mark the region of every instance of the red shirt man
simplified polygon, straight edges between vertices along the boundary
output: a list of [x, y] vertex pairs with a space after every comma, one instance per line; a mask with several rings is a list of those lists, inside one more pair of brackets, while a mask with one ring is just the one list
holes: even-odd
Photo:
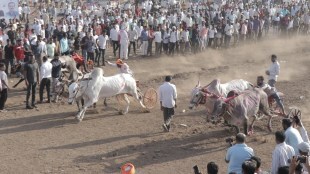
[[17, 45], [15, 45], [13, 51], [14, 55], [18, 62], [19, 61], [23, 61], [25, 57], [24, 48], [20, 39], [17, 40]]

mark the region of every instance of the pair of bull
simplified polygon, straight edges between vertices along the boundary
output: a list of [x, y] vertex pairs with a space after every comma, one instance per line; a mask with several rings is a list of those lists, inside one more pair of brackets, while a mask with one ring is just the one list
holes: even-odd
[[[269, 117], [267, 126], [270, 132], [271, 130], [271, 120], [273, 116], [271, 115], [268, 102], [268, 96], [262, 89], [256, 88], [250, 83], [242, 79], [234, 80], [224, 84], [220, 84], [220, 81], [216, 79], [208, 85], [204, 87], [201, 87], [199, 81], [192, 93], [192, 96], [189, 107], [191, 110], [201, 104], [206, 106], [207, 112], [207, 121], [212, 121], [212, 123], [218, 123], [222, 117], [230, 125], [236, 128], [238, 132], [240, 131], [239, 127], [243, 125], [245, 135], [246, 134], [253, 134], [253, 129], [254, 123], [257, 119], [261, 119], [265, 115]], [[250, 126], [248, 124], [252, 118]]]
[[[88, 107], [89, 107], [95, 103], [101, 98], [105, 98], [115, 96], [117, 95], [123, 98], [127, 105], [124, 111], [120, 111], [121, 114], [125, 114], [128, 113], [130, 101], [128, 98], [128, 95], [132, 96], [140, 103], [141, 107], [146, 108], [138, 94], [137, 88], [136, 81], [131, 74], [123, 73], [108, 77], [104, 77], [104, 71], [100, 68], [96, 68], [89, 74], [88, 74], [82, 79], [78, 82], [74, 82], [70, 84], [68, 89], [69, 93], [68, 103], [73, 104], [76, 100], [78, 107], [79, 111], [76, 117], [79, 121], [83, 120], [85, 113]], [[84, 104], [81, 110], [79, 103], [83, 98]]]

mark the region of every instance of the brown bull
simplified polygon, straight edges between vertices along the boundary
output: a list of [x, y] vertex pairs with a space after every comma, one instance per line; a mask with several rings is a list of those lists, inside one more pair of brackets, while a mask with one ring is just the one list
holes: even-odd
[[[255, 88], [244, 91], [238, 95], [234, 95], [228, 98], [218, 98], [215, 102], [211, 118], [212, 122], [217, 122], [222, 117], [231, 125], [236, 128], [238, 133], [240, 131], [239, 126], [242, 124], [244, 128], [244, 133], [247, 134], [252, 133], [255, 120], [260, 119], [265, 115], [269, 116], [268, 124], [268, 128], [271, 132], [271, 120], [272, 116], [269, 112], [268, 97], [264, 91], [260, 89]], [[252, 122], [249, 128], [250, 130], [248, 132], [248, 123], [251, 118], [253, 118]], [[258, 114], [260, 112], [263, 114]]]

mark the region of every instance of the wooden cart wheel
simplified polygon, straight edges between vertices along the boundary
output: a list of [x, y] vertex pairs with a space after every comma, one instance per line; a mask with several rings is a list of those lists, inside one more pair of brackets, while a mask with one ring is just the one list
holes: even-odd
[[143, 104], [147, 107], [145, 108], [150, 109], [154, 108], [157, 103], [158, 97], [157, 92], [156, 90], [152, 88], [148, 88], [145, 92], [143, 96], [142, 95], [143, 99]]

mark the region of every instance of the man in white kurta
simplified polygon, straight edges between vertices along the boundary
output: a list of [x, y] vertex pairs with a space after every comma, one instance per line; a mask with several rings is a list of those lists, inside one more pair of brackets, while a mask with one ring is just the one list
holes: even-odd
[[128, 59], [128, 50], [129, 40], [128, 35], [126, 31], [127, 30], [121, 29], [120, 32], [120, 59]]

